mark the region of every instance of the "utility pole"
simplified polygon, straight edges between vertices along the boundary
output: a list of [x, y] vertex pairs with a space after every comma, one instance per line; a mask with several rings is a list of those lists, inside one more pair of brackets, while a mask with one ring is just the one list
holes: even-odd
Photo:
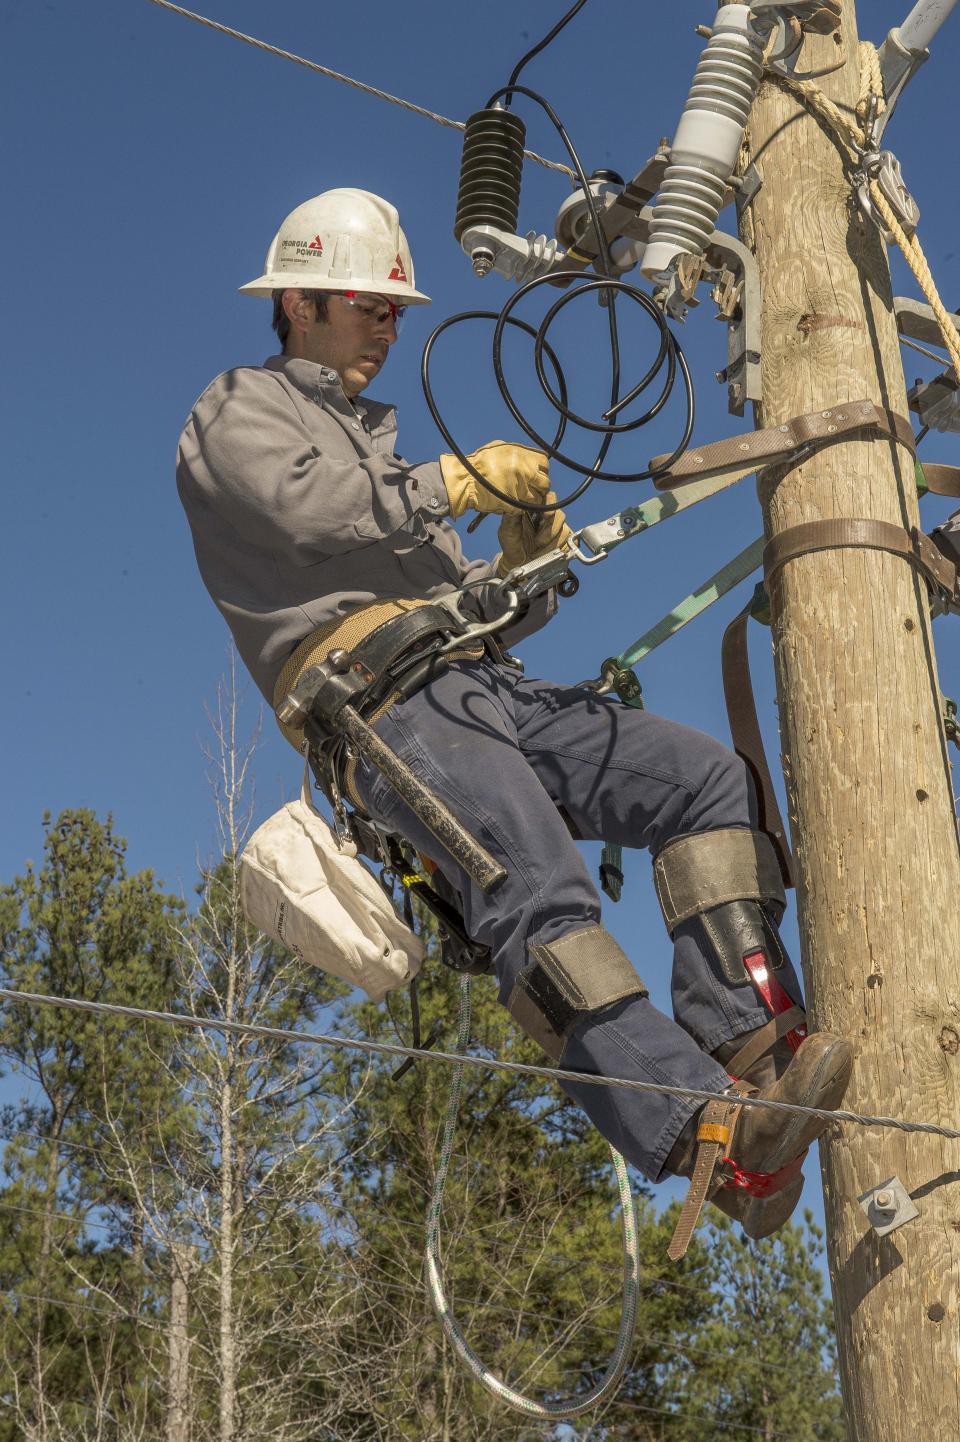
[[[925, 583], [904, 559], [877, 549], [812, 551], [788, 562], [772, 584], [773, 632], [783, 754], [798, 872], [797, 900], [807, 997], [815, 1026], [852, 1037], [857, 1060], [846, 1107], [957, 1127], [960, 1105], [960, 854]], [[843, 1385], [851, 1442], [914, 1442], [960, 1436], [960, 1143], [928, 1136], [844, 1125], [820, 1142]], [[755, 250], [763, 284], [762, 403], [756, 422], [768, 426], [863, 397], [908, 415], [888, 266], [879, 232], [857, 209], [836, 143], [798, 100], [767, 80], [750, 115], [749, 150], [763, 183], [741, 218], [741, 236]], [[797, 466], [765, 472], [759, 488], [768, 538], [804, 521], [870, 517], [907, 528], [919, 522], [914, 467], [909, 451], [886, 439], [854, 439], [824, 448]], [[874, 1230], [856, 1199], [893, 1175], [903, 1182], [920, 1215], [883, 1238]], [[818, 83], [851, 117], [859, 95], [855, 0], [845, 0], [842, 33], [847, 65]], [[800, 69], [826, 66], [839, 55], [833, 37], [809, 36]]]

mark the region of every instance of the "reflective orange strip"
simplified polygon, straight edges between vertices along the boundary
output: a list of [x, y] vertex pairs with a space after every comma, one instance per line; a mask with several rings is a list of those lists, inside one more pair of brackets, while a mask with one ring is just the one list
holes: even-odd
[[697, 1136], [698, 1141], [711, 1142], [725, 1144], [729, 1141], [731, 1134], [731, 1127], [721, 1124], [708, 1124], [699, 1125]]

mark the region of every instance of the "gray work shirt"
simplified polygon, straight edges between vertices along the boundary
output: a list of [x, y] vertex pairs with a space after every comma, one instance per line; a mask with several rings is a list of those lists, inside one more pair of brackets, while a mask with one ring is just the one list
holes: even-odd
[[[310, 631], [371, 602], [388, 598], [429, 599], [494, 574], [494, 562], [465, 560], [456, 530], [446, 519], [448, 500], [438, 461], [410, 464], [395, 455], [396, 411], [391, 405], [345, 398], [337, 372], [310, 361], [278, 355], [258, 367], [240, 367], [218, 376], [197, 401], [181, 436], [177, 462], [177, 488], [190, 524], [198, 565], [208, 591], [228, 623], [241, 657], [269, 702], [284, 661]], [[556, 607], [553, 593], [534, 602], [526, 616], [504, 634], [509, 645], [542, 626]], [[481, 615], [491, 588], [480, 587], [477, 604]]]

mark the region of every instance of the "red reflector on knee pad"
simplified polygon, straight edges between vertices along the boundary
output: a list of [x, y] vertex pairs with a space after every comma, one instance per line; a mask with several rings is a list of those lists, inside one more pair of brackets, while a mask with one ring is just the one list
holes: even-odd
[[[778, 1016], [797, 1004], [789, 996], [770, 969], [766, 953], [762, 949], [744, 955], [742, 959], [754, 985], [760, 993], [771, 1015]], [[806, 1024], [801, 1024], [787, 1034], [786, 1039], [791, 1049], [795, 1054], [807, 1036]]]

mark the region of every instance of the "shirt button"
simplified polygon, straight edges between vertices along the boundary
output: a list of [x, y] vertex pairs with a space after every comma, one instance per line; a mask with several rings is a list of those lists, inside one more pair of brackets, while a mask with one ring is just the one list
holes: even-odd
[[431, 508], [436, 509], [439, 507], [439, 501], [435, 498], [431, 498], [429, 503]]
[[358, 422], [354, 422], [350, 424], [352, 424], [352, 428], [355, 430], [359, 430], [360, 426]]

